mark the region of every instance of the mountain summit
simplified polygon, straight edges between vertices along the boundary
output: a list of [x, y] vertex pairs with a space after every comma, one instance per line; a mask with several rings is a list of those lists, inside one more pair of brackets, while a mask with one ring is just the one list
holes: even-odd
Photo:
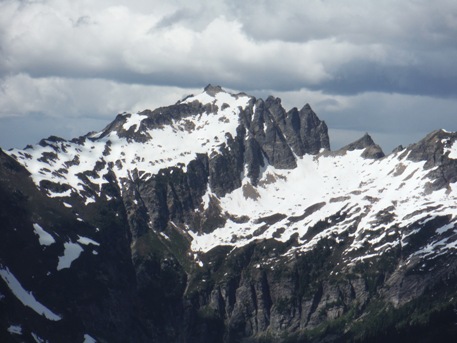
[[131, 342], [356, 342], [420, 340], [425, 343], [456, 338], [457, 266], [457, 133], [434, 131], [420, 142], [386, 156], [368, 134], [337, 151], [331, 151], [327, 127], [308, 105], [285, 111], [279, 98], [258, 99], [245, 93], [231, 94], [219, 86], [208, 85], [202, 93], [187, 97], [173, 105], [135, 113], [121, 113], [104, 129], [69, 141], [52, 136], [26, 148], [0, 152], [0, 337], [2, 341]]

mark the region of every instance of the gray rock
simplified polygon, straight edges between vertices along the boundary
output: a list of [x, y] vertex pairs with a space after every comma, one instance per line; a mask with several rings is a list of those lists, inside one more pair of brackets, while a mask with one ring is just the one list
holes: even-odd
[[384, 157], [385, 155], [380, 147], [376, 144], [367, 132], [363, 137], [359, 139], [354, 142], [347, 145], [340, 149], [337, 153], [343, 153], [347, 151], [359, 150], [364, 149], [361, 156], [365, 158], [378, 159]]
[[449, 158], [449, 153], [445, 154], [445, 149], [450, 148], [457, 139], [457, 133], [450, 133], [442, 130], [438, 130], [432, 132], [419, 142], [410, 146], [405, 152], [409, 160], [416, 161], [426, 161], [424, 168], [432, 170], [428, 175], [431, 181], [428, 188], [429, 192], [440, 189], [450, 187], [448, 185], [457, 181], [457, 173], [454, 172], [457, 170], [457, 159], [453, 159]]

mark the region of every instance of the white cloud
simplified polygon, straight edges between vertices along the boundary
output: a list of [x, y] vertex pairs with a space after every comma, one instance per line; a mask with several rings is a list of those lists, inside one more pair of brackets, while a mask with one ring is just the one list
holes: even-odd
[[[383, 133], [405, 126], [405, 130], [418, 132], [431, 124], [423, 108], [440, 109], [441, 126], [446, 126], [457, 96], [457, 1], [439, 0], [432, 3], [420, 0], [388, 1], [287, 0], [281, 1], [266, 0], [254, 2], [218, 0], [212, 1], [134, 1], [6, 0], [0, 3], [0, 118], [39, 115], [43, 118], [86, 118], [86, 125], [76, 125], [82, 130], [96, 119], [109, 118], [118, 112], [139, 110], [173, 103], [184, 94], [196, 92], [210, 82], [257, 95], [272, 94], [282, 97], [286, 107], [301, 106], [307, 101], [325, 119], [338, 130], [376, 130]], [[412, 128], [406, 127], [407, 120], [413, 120]], [[388, 113], [398, 113], [397, 119]]]
[[186, 94], [198, 92], [202, 90], [176, 87], [168, 87], [131, 84], [121, 84], [113, 81], [100, 79], [72, 79], [56, 77], [40, 78], [33, 78], [25, 74], [20, 74], [4, 78], [0, 94], [0, 118], [16, 116], [23, 116], [35, 113], [43, 114], [53, 117], [80, 117], [84, 116], [95, 117], [106, 117], [108, 121], [119, 112], [136, 112], [147, 108], [152, 109], [174, 103]]
[[[2, 42], [4, 58], [2, 69], [11, 72], [24, 72], [36, 77], [61, 76], [111, 79], [119, 82], [192, 86], [200, 85], [211, 77], [238, 88], [257, 88], [296, 89], [308, 86], [325, 89], [328, 83], [339, 80], [342, 70], [353, 61], [391, 66], [421, 67], [426, 63], [439, 71], [455, 61], [435, 52], [425, 52], [430, 44], [449, 43], [452, 26], [440, 23], [437, 16], [446, 12], [438, 6], [424, 6], [412, 1], [383, 3], [375, 5], [371, 2], [354, 1], [349, 3], [312, 1], [305, 6], [300, 2], [290, 1], [286, 4], [266, 1], [264, 5], [238, 4], [239, 8], [221, 1], [210, 6], [198, 1], [194, 8], [180, 7], [179, 1], [170, 6], [152, 6], [140, 11], [142, 2], [138, 1], [130, 5], [121, 2], [95, 7], [86, 3], [42, 1], [21, 5], [13, 0], [1, 4]], [[417, 33], [424, 33], [419, 43]], [[342, 88], [349, 82], [343, 78]], [[448, 10], [456, 7], [448, 4]], [[438, 60], [443, 63], [432, 65]]]
[[125, 112], [137, 112], [146, 109], [151, 109], [172, 104], [189, 94], [201, 92], [201, 89], [192, 89], [176, 87], [168, 87], [118, 83], [112, 81], [100, 79], [70, 79], [54, 77], [36, 79], [24, 74], [5, 78], [0, 91], [0, 147], [7, 148], [17, 147], [22, 148], [27, 144], [32, 144], [37, 142], [42, 138], [55, 135], [68, 139], [80, 136], [94, 130], [100, 130], [113, 120], [117, 113]]

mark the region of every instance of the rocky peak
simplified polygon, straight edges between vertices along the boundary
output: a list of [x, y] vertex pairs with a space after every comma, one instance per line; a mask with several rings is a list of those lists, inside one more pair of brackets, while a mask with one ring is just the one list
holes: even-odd
[[338, 151], [340, 152], [344, 152], [356, 150], [360, 150], [364, 149], [363, 154], [362, 152], [362, 157], [367, 158], [376, 159], [384, 157], [385, 155], [380, 146], [376, 144], [368, 133], [365, 133], [365, 135], [359, 139], [345, 146]]
[[413, 161], [427, 161], [426, 166], [428, 169], [442, 162], [446, 158], [444, 151], [452, 146], [457, 139], [457, 133], [453, 133], [442, 130], [435, 130], [427, 135], [427, 136], [418, 142], [414, 144], [409, 147], [409, 153], [408, 158]]
[[50, 145], [54, 144], [52, 143], [65, 142], [65, 139], [52, 135], [48, 137], [48, 138], [40, 140], [40, 141], [38, 144], [43, 147]]
[[392, 152], [393, 154], [403, 151], [405, 149], [403, 145], [399, 145], [393, 149]]
[[130, 113], [123, 112], [125, 113], [119, 113], [112, 122], [107, 125], [101, 132], [92, 132], [89, 134], [89, 138], [101, 138], [114, 131], [119, 131], [123, 128], [122, 127], [126, 122], [129, 117], [131, 117]]
[[[114, 132], [121, 138], [138, 142], [145, 142], [153, 138], [154, 130], [176, 124], [187, 131], [199, 126], [199, 116], [203, 113], [211, 113], [220, 117], [221, 123], [228, 120], [238, 120], [241, 132], [245, 132], [248, 137], [247, 146], [240, 147], [251, 151], [247, 156], [256, 156], [259, 161], [255, 163], [260, 168], [264, 157], [269, 164], [279, 168], [292, 168], [296, 166], [294, 154], [301, 157], [305, 154], [316, 154], [322, 149], [330, 149], [328, 130], [324, 122], [320, 120], [307, 103], [299, 112], [296, 108], [286, 113], [281, 103], [281, 99], [271, 96], [264, 100], [254, 98], [243, 93], [233, 94], [226, 92], [221, 86], [209, 84], [204, 89], [202, 94], [189, 96], [173, 105], [152, 110], [147, 110], [135, 114], [125, 113], [120, 114], [105, 129], [98, 133], [92, 133], [87, 136], [92, 140], [101, 139]], [[228, 119], [227, 114], [231, 112], [232, 119]], [[233, 138], [237, 132], [231, 132]], [[251, 164], [248, 159], [247, 164]]]
[[342, 148], [342, 150], [350, 151], [362, 149], [366, 148], [370, 146], [375, 145], [375, 143], [371, 137], [368, 133], [365, 133], [365, 135], [359, 139], [349, 144]]
[[409, 160], [417, 162], [421, 161], [425, 161], [424, 168], [430, 170], [429, 177], [434, 181], [429, 184], [429, 191], [445, 188], [449, 189], [450, 185], [451, 184], [457, 181], [457, 173], [454, 172], [457, 170], [457, 156], [451, 152], [453, 148], [457, 143], [457, 132], [448, 132], [444, 130], [436, 130], [427, 135], [427, 136], [418, 142], [412, 145], [404, 152]]
[[203, 89], [205, 90], [203, 91], [212, 96], [214, 96], [218, 93], [221, 92], [225, 92], [225, 90], [223, 90], [221, 86], [217, 85], [215, 86], [211, 84], [209, 84]]
[[307, 127], [317, 127], [321, 122], [317, 116], [315, 112], [314, 112], [309, 104], [305, 104], [301, 110], [300, 109], [300, 114], [303, 116], [305, 125]]
[[309, 105], [305, 105], [300, 112], [295, 108], [286, 113], [281, 103], [281, 98], [270, 96], [265, 101], [261, 99], [251, 102], [249, 110], [251, 117], [243, 121], [248, 137], [247, 146], [248, 174], [251, 178], [252, 183], [256, 184], [263, 158], [272, 166], [282, 169], [290, 169], [297, 167], [296, 156], [302, 156], [306, 154], [317, 154], [322, 149], [330, 150], [328, 131], [326, 124], [318, 118]]

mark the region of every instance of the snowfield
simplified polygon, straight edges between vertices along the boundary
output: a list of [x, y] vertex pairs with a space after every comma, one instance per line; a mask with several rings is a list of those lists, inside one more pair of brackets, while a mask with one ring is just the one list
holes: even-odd
[[[346, 219], [319, 234], [310, 241], [300, 240], [301, 245], [299, 250], [305, 251], [311, 249], [321, 238], [346, 231], [354, 222], [355, 217], [362, 216], [355, 232], [351, 235], [356, 237], [349, 251], [354, 250], [366, 243], [373, 246], [382, 241], [382, 237], [371, 241], [368, 236], [360, 235], [364, 231], [380, 231], [377, 235], [384, 235], [394, 226], [404, 227], [420, 219], [430, 217], [428, 212], [414, 214], [418, 208], [426, 208], [429, 203], [442, 205], [435, 213], [452, 216], [454, 222], [457, 218], [457, 194], [444, 189], [427, 194], [421, 181], [431, 171], [423, 169], [424, 162], [414, 162], [407, 160], [407, 155], [399, 159], [400, 152], [379, 160], [361, 158], [361, 150], [354, 150], [342, 156], [314, 156], [306, 155], [298, 160], [298, 167], [291, 170], [281, 170], [268, 166], [255, 190], [255, 198], [246, 195], [246, 188], [253, 188], [245, 177], [242, 187], [220, 199], [221, 208], [235, 216], [249, 216], [250, 222], [241, 224], [230, 221], [223, 227], [204, 235], [193, 234], [192, 247], [194, 251], [206, 252], [219, 245], [231, 245], [240, 247], [254, 240], [269, 238], [279, 229], [286, 228], [278, 240], [288, 241], [295, 232], [302, 238], [312, 226], [339, 212], [346, 212]], [[252, 238], [252, 233], [264, 225], [259, 219], [273, 214], [284, 214], [284, 218], [269, 226], [267, 230], [260, 235]], [[386, 227], [378, 224], [377, 215], [383, 211], [395, 213], [395, 220]], [[303, 215], [308, 207], [320, 203], [326, 204], [301, 220], [290, 221], [290, 217]], [[379, 254], [393, 247], [394, 243], [376, 247]], [[395, 169], [401, 164], [401, 173]], [[206, 196], [216, 196], [209, 191]], [[448, 225], [447, 230], [451, 229], [454, 225]]]
[[[437, 216], [449, 216], [451, 223], [437, 230], [438, 236], [456, 228], [457, 216], [457, 186], [454, 182], [447, 188], [431, 191], [426, 188], [428, 175], [435, 169], [425, 169], [425, 161], [413, 162], [404, 150], [380, 159], [363, 158], [363, 149], [337, 153], [322, 151], [317, 155], [296, 156], [298, 166], [293, 169], [277, 169], [267, 163], [261, 174], [258, 185], [254, 187], [245, 175], [242, 179], [242, 186], [221, 198], [217, 197], [209, 187], [202, 201], [202, 208], [207, 209], [210, 198], [216, 199], [223, 213], [236, 217], [247, 217], [248, 221], [242, 223], [228, 219], [224, 226], [206, 234], [200, 233], [193, 227], [183, 227], [192, 238], [191, 247], [194, 252], [206, 252], [220, 245], [240, 247], [255, 241], [273, 237], [284, 243], [296, 235], [299, 245], [289, 251], [289, 255], [310, 250], [323, 238], [342, 235], [347, 232], [352, 241], [345, 254], [364, 248], [367, 252], [364, 259], [382, 254], [399, 245], [405, 245], [412, 232], [398, 232], [397, 227], [405, 228], [417, 222], [431, 220]], [[164, 168], [179, 167], [185, 172], [187, 164], [195, 159], [197, 154], [217, 155], [229, 136], [235, 137], [241, 110], [250, 104], [252, 97], [219, 92], [213, 95], [204, 92], [198, 95], [185, 98], [181, 103], [188, 104], [195, 102], [211, 105], [218, 110], [176, 120], [170, 125], [147, 129], [143, 123], [148, 116], [140, 113], [121, 115], [123, 130], [133, 130], [150, 138], [142, 142], [120, 137], [117, 131], [100, 131], [77, 141], [49, 139], [42, 144], [23, 150], [14, 149], [8, 152], [29, 170], [38, 188], [44, 180], [66, 185], [61, 191], [47, 191], [50, 197], [61, 198], [64, 206], [71, 209], [66, 199], [76, 194], [83, 198], [87, 207], [97, 200], [84, 192], [87, 180], [98, 189], [97, 197], [101, 196], [102, 185], [108, 182], [105, 175], [113, 171], [122, 192], [125, 180], [131, 180], [134, 173], [140, 180], [147, 180]], [[95, 241], [81, 236], [77, 243], [66, 242], [64, 255], [59, 257], [57, 270], [69, 268], [83, 250], [82, 245], [99, 245]], [[447, 236], [424, 248], [418, 255], [440, 254], [457, 247], [452, 236]], [[440, 141], [445, 144], [444, 155], [451, 159], [457, 159], [457, 140], [451, 141], [452, 133], [442, 132], [450, 137]], [[36, 223], [34, 231], [43, 247], [55, 243], [54, 238]], [[306, 235], [317, 225], [325, 228], [311, 238]]]

